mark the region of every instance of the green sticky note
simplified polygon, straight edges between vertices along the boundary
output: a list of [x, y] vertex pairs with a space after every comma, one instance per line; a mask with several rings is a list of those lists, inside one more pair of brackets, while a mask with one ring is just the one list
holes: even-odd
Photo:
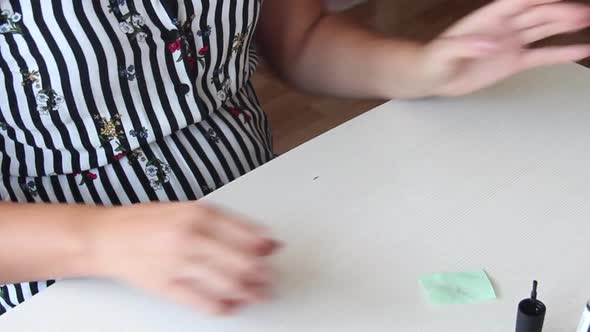
[[431, 302], [438, 305], [453, 304], [460, 304], [481, 302], [496, 299], [496, 295], [493, 286], [484, 270], [472, 271], [453, 273], [440, 273], [424, 276], [420, 278], [420, 282], [426, 291]]

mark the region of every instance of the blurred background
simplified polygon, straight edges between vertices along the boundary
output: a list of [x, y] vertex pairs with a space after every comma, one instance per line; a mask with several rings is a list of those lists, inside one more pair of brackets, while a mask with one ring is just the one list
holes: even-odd
[[[283, 153], [371, 109], [384, 102], [383, 100], [353, 100], [305, 95], [286, 86], [273, 76], [263, 62], [254, 80], [261, 102], [270, 119], [274, 134], [275, 152]], [[455, 21], [474, 10], [490, 2], [490, 0], [324, 0], [329, 10], [391, 36], [421, 40], [426, 41], [436, 36]], [[590, 42], [590, 30], [545, 41], [540, 44], [556, 44]], [[577, 2], [590, 3], [590, 0], [580, 0]], [[590, 65], [590, 61], [582, 61], [586, 65]]]

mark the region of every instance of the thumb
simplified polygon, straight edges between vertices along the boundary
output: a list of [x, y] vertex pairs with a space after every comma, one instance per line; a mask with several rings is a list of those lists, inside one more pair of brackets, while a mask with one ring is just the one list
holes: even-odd
[[453, 62], [458, 60], [467, 59], [483, 58], [492, 54], [500, 48], [499, 43], [490, 38], [477, 35], [469, 35], [465, 36], [440, 37], [431, 42], [429, 46], [432, 59], [438, 62]]

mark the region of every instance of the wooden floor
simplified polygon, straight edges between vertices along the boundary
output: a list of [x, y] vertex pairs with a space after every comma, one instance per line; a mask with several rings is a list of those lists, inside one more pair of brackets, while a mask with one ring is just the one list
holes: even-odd
[[350, 100], [335, 98], [311, 96], [302, 94], [285, 86], [271, 75], [267, 69], [263, 68], [256, 74], [255, 85], [263, 107], [269, 117], [273, 132], [275, 153], [283, 153], [317, 136], [322, 133], [339, 125], [379, 105], [385, 101], [363, 100]]
[[[263, 64], [253, 80], [264, 108], [268, 115], [274, 132], [275, 152], [283, 153], [375, 107], [384, 102], [377, 100], [351, 100], [304, 95], [287, 87], [276, 79]], [[408, 17], [396, 15], [396, 23], [387, 27], [389, 34], [402, 37], [426, 40], [432, 38], [459, 18], [489, 1], [485, 0], [438, 0], [434, 5]], [[360, 6], [344, 14], [364, 22], [374, 22], [375, 14], [369, 6]], [[590, 41], [590, 32], [586, 31], [572, 36], [558, 38], [547, 42], [552, 43], [567, 43], [585, 41]], [[585, 65], [590, 65], [590, 61], [586, 61]], [[590, 2], [590, 0], [585, 0], [581, 2]]]

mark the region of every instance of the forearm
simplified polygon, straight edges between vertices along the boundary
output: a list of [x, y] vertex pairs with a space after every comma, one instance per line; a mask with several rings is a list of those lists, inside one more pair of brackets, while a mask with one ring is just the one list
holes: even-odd
[[[306, 22], [307, 29], [301, 28], [276, 32], [277, 28], [271, 28], [263, 25], [263, 33], [266, 32], [265, 40], [272, 40], [276, 42], [265, 45], [265, 54], [273, 66], [283, 79], [305, 91], [356, 98], [379, 98], [388, 99], [402, 97], [418, 97], [429, 93], [420, 89], [420, 77], [422, 45], [416, 42], [391, 39], [371, 31], [338, 15], [324, 14], [320, 12]], [[290, 42], [277, 43], [279, 35]], [[303, 23], [285, 22], [285, 25], [305, 24]], [[312, 9], [307, 9], [308, 16]], [[306, 14], [302, 13], [297, 17], [301, 17]]]
[[87, 225], [93, 221], [92, 217], [98, 208], [94, 207], [75, 205], [0, 203], [0, 229], [3, 250], [0, 250], [0, 284], [58, 278], [84, 277], [91, 273], [90, 249], [91, 245], [87, 235]]

